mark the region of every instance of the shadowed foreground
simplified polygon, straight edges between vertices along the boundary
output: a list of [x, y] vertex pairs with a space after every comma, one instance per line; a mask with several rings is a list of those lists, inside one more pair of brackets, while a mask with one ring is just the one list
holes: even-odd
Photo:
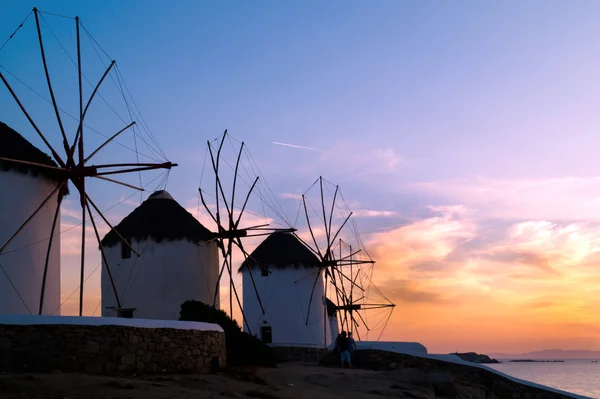
[[453, 371], [424, 372], [418, 369], [405, 367], [389, 370], [342, 369], [304, 365], [300, 363], [284, 363], [275, 368], [262, 368], [225, 374], [130, 377], [115, 377], [60, 373], [17, 375], [5, 374], [0, 376], [0, 397], [4, 399], [29, 398], [35, 399], [82, 398], [90, 399], [127, 398], [135, 399], [176, 398], [305, 398], [309, 399], [332, 398], [380, 398], [384, 397], [405, 398], [466, 398], [473, 399], [496, 398], [541, 398], [555, 399], [567, 397], [531, 388], [511, 390], [508, 383], [496, 393], [486, 386], [490, 381], [458, 378]]

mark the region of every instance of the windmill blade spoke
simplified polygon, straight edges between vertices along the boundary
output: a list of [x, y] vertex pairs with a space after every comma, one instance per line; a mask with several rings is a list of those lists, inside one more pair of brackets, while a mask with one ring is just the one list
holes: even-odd
[[316, 248], [316, 250], [321, 260], [325, 260], [320, 250], [316, 239], [312, 230], [310, 220], [307, 209], [306, 204], [305, 196], [303, 194], [302, 199], [303, 203], [307, 222], [309, 229], [310, 234], [312, 238]]
[[199, 192], [202, 204], [207, 212], [213, 220], [218, 226], [218, 230], [220, 230], [220, 227], [218, 222], [215, 216], [208, 206], [204, 198], [203, 191], [200, 187], [199, 190]]
[[45, 261], [42, 282], [40, 297], [39, 310], [38, 314], [42, 316], [43, 310], [46, 283], [48, 270], [53, 241], [54, 235], [55, 230], [57, 221], [60, 214], [60, 209], [64, 194], [62, 189], [59, 193], [58, 198], [57, 205], [52, 224], [48, 246]]
[[363, 317], [360, 313], [361, 312], [356, 312], [357, 316], [358, 315], [366, 329], [367, 329], [368, 332], [369, 330], [369, 328], [366, 322]]
[[69, 150], [69, 146], [67, 138], [58, 107], [51, 81], [46, 58], [41, 29], [39, 19], [38, 8], [33, 8], [36, 24], [38, 37], [42, 61], [45, 73], [45, 75], [52, 103], [60, 130], [63, 138], [63, 142], [64, 148], [68, 157], [67, 162], [72, 161], [71, 153]]
[[82, 316], [83, 310], [83, 289], [85, 273], [85, 242], [86, 234], [85, 230], [86, 226], [86, 207], [87, 203], [85, 197], [80, 190], [80, 199], [82, 203], [82, 230], [81, 235], [82, 239], [81, 246], [81, 254], [80, 277], [79, 304], [79, 316]]
[[55, 160], [63, 169], [66, 165], [65, 163], [52, 146], [38, 127], [33, 120], [12, 88], [0, 70], [0, 78], [9, 91], [19, 107], [22, 111], [32, 126], [38, 134], [50, 151]]
[[124, 132], [136, 124], [136, 122], [134, 121], [119, 131], [109, 138], [94, 151], [86, 158], [85, 157], [84, 163], [86, 163], [95, 155], [102, 149], [117, 137]]
[[67, 182], [66, 180], [59, 183], [51, 193], [47, 196], [33, 213], [29, 217], [17, 230], [9, 239], [0, 249], [0, 255], [6, 248], [18, 235], [31, 221], [46, 204]]
[[244, 202], [234, 226], [236, 228], [238, 227], [245, 209], [249, 200], [250, 196], [253, 191], [254, 188], [259, 180], [259, 179], [258, 175], [249, 190], [247, 194]]
[[129, 169], [125, 169], [113, 171], [99, 172], [93, 170], [100, 168], [111, 167], [116, 167], [119, 165], [104, 165], [85, 167], [89, 170], [95, 171], [91, 173], [90, 172], [89, 176], [101, 176], [115, 174], [119, 174], [135, 172], [150, 170], [161, 169], [169, 169], [179, 165], [170, 162], [159, 164], [129, 164], [132, 165], [147, 165]]
[[103, 180], [107, 181], [124, 186], [130, 188], [140, 191], [145, 191], [145, 189], [126, 183], [116, 180], [112, 179], [102, 176], [92, 176], [92, 177]]
[[[81, 55], [80, 27], [80, 22], [79, 17], [75, 17], [76, 29], [77, 53], [78, 88], [79, 106], [79, 118], [80, 122], [83, 121], [84, 116], [83, 113], [83, 99], [82, 78]], [[79, 130], [79, 164], [82, 165], [84, 164], [83, 131], [83, 124]], [[74, 160], [74, 150], [75, 144], [78, 140], [74, 140], [73, 146], [70, 151], [70, 155]]]
[[[249, 266], [251, 265], [247, 265], [248, 272], [250, 276], [254, 291], [256, 295], [261, 311], [263, 315], [265, 314], [265, 310], [261, 299], [258, 291], [254, 277], [252, 271], [252, 267]], [[242, 252], [243, 253], [245, 258], [247, 259], [250, 257], [246, 257], [247, 253], [243, 247], [243, 246], [240, 239], [238, 238], [236, 244]], [[258, 266], [262, 268], [258, 263], [257, 264]]]
[[[219, 196], [218, 183], [215, 179], [215, 200], [216, 198], [215, 204], [216, 210], [215, 214], [218, 231], [219, 232], [222, 230], [220, 218], [219, 205]], [[214, 172], [216, 168], [217, 169], [215, 164], [215, 160], [210, 141], [207, 141], [208, 149], [211, 158], [211, 162]], [[218, 171], [214, 173], [216, 174], [214, 175], [218, 175]]]
[[[89, 197], [86, 196], [85, 205], [87, 209], [94, 231], [96, 238], [98, 244], [100, 249], [102, 260], [104, 262], [113, 290], [117, 304], [117, 308], [121, 308], [121, 304], [120, 300], [114, 280], [104, 249], [102, 245], [101, 241], [94, 218], [89, 204], [92, 201], [89, 201]], [[80, 288], [80, 292], [84, 291], [83, 290], [83, 284]]]
[[[329, 232], [331, 232], [332, 226], [332, 220], [335, 206], [337, 195], [339, 188], [339, 186], [336, 186], [336, 188], [333, 199], [330, 213], [329, 218]], [[332, 241], [331, 239], [332, 244], [335, 240], [335, 237]]]
[[227, 132], [224, 133], [218, 149], [216, 159], [213, 155], [212, 148], [209, 141], [209, 150], [211, 157], [212, 164], [215, 175], [215, 190], [217, 198], [217, 214], [218, 212], [218, 198], [219, 192], [221, 195], [228, 214], [231, 214], [224, 192], [219, 176], [219, 171], [220, 155], [222, 148]]
[[127, 163], [109, 164], [93, 165], [89, 168], [101, 169], [106, 168], [129, 167], [147, 167], [168, 168], [171, 166], [178, 166], [169, 162], [163, 163]]
[[[316, 275], [322, 271], [319, 269], [316, 270], [318, 271], [311, 273], [307, 274], [306, 276], [302, 277], [301, 278], [294, 281], [294, 283], [298, 283], [304, 280]], [[326, 278], [328, 275], [327, 271], [325, 274]]]
[[351, 279], [344, 274], [339, 268], [335, 267], [334, 268], [337, 272], [338, 270], [338, 272], [340, 276], [348, 281], [354, 286], [360, 290], [364, 292], [366, 290], [361, 287], [361, 286], [357, 284]]
[[94, 89], [81, 115], [76, 135], [72, 145], [70, 153], [74, 154], [74, 149], [79, 139], [79, 137], [82, 133], [83, 125], [85, 117], [93, 99], [95, 96], [101, 85], [115, 64], [117, 62], [113, 60], [109, 66], [106, 70], [98, 83]]
[[318, 257], [321, 255], [317, 252], [295, 232], [292, 232], [295, 237], [296, 238], [303, 244], [314, 254]]
[[220, 283], [226, 264], [225, 260], [222, 264], [221, 268], [216, 284], [214, 297], [213, 302], [213, 307], [216, 307], [216, 304], [218, 297], [219, 299]]
[[51, 170], [55, 170], [65, 172], [65, 173], [69, 171], [68, 169], [60, 167], [56, 167], [54, 166], [28, 161], [3, 157], [0, 157], [0, 161], [10, 162], [13, 163], [17, 164], [28, 165], [37, 167]]
[[327, 219], [325, 209], [325, 205], [323, 189], [323, 181], [322, 177], [319, 178], [320, 184], [320, 189], [321, 199], [323, 218], [325, 230], [327, 241], [327, 249], [325, 253], [325, 257], [329, 258], [331, 254], [330, 253], [331, 242], [330, 239], [330, 232], [327, 223]]
[[350, 218], [352, 216], [353, 212], [350, 212], [350, 213], [347, 217], [343, 223], [337, 231], [337, 232], [334, 237], [333, 236], [332, 242], [336, 240], [337, 237], [344, 227]]
[[320, 273], [318, 273], [313, 284], [311, 291], [308, 308], [307, 310], [306, 321], [306, 326], [308, 326], [310, 313], [311, 306], [314, 294], [315, 289], [320, 277]]
[[231, 230], [234, 226], [233, 219], [233, 211], [235, 208], [235, 195], [237, 178], [238, 174], [238, 170], [242, 153], [244, 145], [244, 143], [242, 142], [239, 153], [237, 159], [235, 167], [233, 182], [232, 190], [231, 205], [231, 210], [232, 214], [230, 216], [230, 228]]
[[357, 265], [368, 264], [372, 264], [376, 263], [374, 261], [360, 260], [345, 260], [343, 261], [337, 261], [336, 264], [338, 266], [348, 266]]
[[91, 199], [87, 193], [85, 193], [85, 197], [87, 202], [92, 205], [99, 215], [104, 221], [112, 231], [114, 231], [124, 244], [134, 253], [140, 258], [141, 254], [133, 248], [129, 242], [116, 230], [104, 215], [102, 212]]
[[347, 260], [347, 259], [352, 257], [358, 254], [363, 250], [361, 249], [358, 250], [348, 255], [340, 258], [338, 261], [342, 261]]

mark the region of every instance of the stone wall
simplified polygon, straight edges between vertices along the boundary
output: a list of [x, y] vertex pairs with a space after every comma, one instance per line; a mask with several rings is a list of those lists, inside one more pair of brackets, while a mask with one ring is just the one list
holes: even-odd
[[328, 353], [326, 348], [295, 347], [291, 346], [272, 346], [276, 362], [300, 361], [310, 363], [318, 363], [323, 356]]
[[110, 325], [95, 326], [89, 325], [12, 325], [0, 324], [0, 372], [51, 372], [56, 370], [72, 372], [141, 374], [146, 373], [174, 373], [205, 372], [224, 367], [226, 362], [225, 337], [223, 332], [166, 328], [144, 328]]
[[[397, 353], [375, 350], [358, 350], [352, 354], [353, 367], [374, 370], [385, 371], [391, 374], [395, 383], [393, 387], [379, 389], [377, 394], [390, 397], [405, 397], [400, 395], [407, 393], [414, 399], [436, 397], [457, 398], [488, 399], [572, 399], [572, 397], [555, 392], [519, 383], [482, 368]], [[332, 367], [340, 367], [340, 358], [338, 353], [329, 353], [321, 359], [320, 365]], [[420, 391], [422, 395], [415, 394]]]

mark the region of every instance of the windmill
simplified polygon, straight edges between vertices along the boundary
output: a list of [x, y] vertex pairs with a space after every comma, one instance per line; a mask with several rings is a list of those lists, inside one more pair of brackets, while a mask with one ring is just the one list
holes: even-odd
[[[56, 198], [57, 202], [49, 237], [43, 277], [41, 281], [38, 314], [42, 314], [44, 301], [49, 258], [53, 243], [53, 238], [57, 234], [55, 230], [62, 203], [70, 183], [79, 195], [80, 214], [82, 219], [81, 238], [81, 256], [79, 294], [79, 316], [83, 313], [85, 241], [86, 240], [85, 225], [89, 216], [98, 246], [112, 282], [112, 274], [102, 247], [98, 227], [94, 218], [93, 209], [110, 229], [114, 231], [136, 256], [141, 256], [114, 228], [87, 190], [92, 179], [100, 180], [139, 191], [145, 191], [141, 184], [136, 185], [113, 178], [114, 176], [161, 169], [168, 170], [177, 165], [168, 161], [160, 149], [135, 105], [131, 107], [127, 99], [129, 93], [115, 60], [111, 60], [96, 83], [92, 84], [85, 74], [82, 65], [83, 35], [87, 36], [100, 57], [99, 49], [110, 59], [84, 26], [79, 17], [58, 16], [69, 20], [75, 30], [75, 59], [69, 54], [69, 50], [62, 44], [43, 16], [55, 15], [34, 8], [4, 44], [0, 48], [0, 52], [22, 31], [33, 15], [35, 22], [35, 29], [45, 81], [50, 98], [49, 100], [1, 64], [3, 58], [0, 58], [0, 80], [20, 110], [46, 147], [57, 166], [5, 157], [0, 158], [4, 164], [32, 166], [44, 170], [52, 170], [58, 178], [54, 189], [40, 204], [5, 243], [0, 243], [0, 255], [3, 255], [9, 246], [36, 216], [41, 209], [49, 205], [52, 198]], [[110, 105], [100, 92], [108, 78], [113, 81], [127, 106], [129, 118], [114, 134], [105, 137], [101, 144], [93, 147], [93, 151], [86, 151], [89, 131], [100, 133], [85, 122], [92, 112], [94, 99], [100, 98], [112, 109]], [[48, 61], [47, 45], [44, 41], [41, 22], [45, 23], [53, 36], [70, 59], [77, 72], [77, 115], [73, 116], [59, 106], [59, 97], [56, 93]], [[134, 140], [142, 140], [153, 154], [161, 157], [164, 161], [142, 162], [128, 162], [92, 163], [107, 145], [117, 143], [117, 139], [127, 131], [134, 131]], [[35, 94], [51, 104], [56, 124], [62, 140], [62, 145], [59, 149], [51, 144], [52, 136], [38, 126], [30, 110], [21, 99], [14, 87], [14, 82], [19, 82]], [[70, 135], [65, 115], [73, 119], [75, 123]], [[85, 99], [84, 80], [92, 87], [91, 93]], [[121, 304], [113, 281], [113, 289], [119, 309]], [[147, 133], [149, 143], [143, 139], [139, 127]], [[66, 100], [60, 104], [65, 107]], [[9, 276], [3, 268], [4, 275]]]
[[[361, 239], [356, 222], [338, 186], [331, 183], [321, 176], [302, 194], [297, 216], [296, 223], [302, 210], [304, 214], [307, 230], [304, 234], [294, 233], [317, 256], [320, 262], [309, 299], [308, 310], [313, 300], [322, 300], [313, 296], [315, 289], [323, 274], [325, 281], [325, 290], [324, 307], [328, 300], [337, 312], [341, 329], [351, 332], [355, 332], [359, 340], [367, 339], [369, 332], [377, 331], [383, 332], [395, 306], [373, 283], [372, 278], [375, 262], [370, 256]], [[373, 316], [381, 318], [372, 324]], [[309, 313], [305, 319], [308, 326]], [[376, 316], [373, 311], [378, 311]]]
[[[241, 223], [244, 216], [249, 214], [248, 205], [249, 201], [253, 196], [258, 198], [263, 208], [267, 207], [275, 213], [279, 219], [286, 220], [285, 214], [268, 187], [257, 166], [244, 143], [231, 137], [226, 130], [222, 135], [211, 141], [207, 141], [207, 156], [205, 162], [210, 156], [210, 168], [214, 182], [204, 185], [207, 189], [203, 189], [203, 178], [201, 180], [199, 190], [200, 201], [217, 228], [214, 239], [220, 249], [222, 259], [222, 263], [212, 306], [216, 307], [221, 279], [225, 276], [229, 282], [229, 314], [233, 319], [234, 297], [242, 316], [242, 323], [246, 325], [248, 332], [252, 333], [239, 298], [238, 291], [234, 283], [233, 265], [234, 261], [234, 251], [238, 252], [243, 259], [241, 263], [251, 256], [244, 246], [244, 241], [253, 237], [262, 237], [278, 232], [295, 232], [294, 228], [287, 227], [279, 228], [271, 227], [272, 220], [266, 219], [264, 223], [246, 226]], [[236, 190], [240, 181], [248, 187], [247, 191], [241, 206], [236, 205]], [[263, 315], [265, 310], [258, 292], [252, 271], [250, 271], [253, 287]], [[205, 195], [210, 195], [214, 201], [214, 210], [210, 207], [206, 200]], [[234, 163], [224, 155], [225, 148], [235, 159]], [[231, 190], [228, 190], [227, 177], [231, 180], [230, 184]], [[268, 273], [265, 265], [259, 265], [262, 270]], [[223, 172], [227, 170], [232, 173]]]

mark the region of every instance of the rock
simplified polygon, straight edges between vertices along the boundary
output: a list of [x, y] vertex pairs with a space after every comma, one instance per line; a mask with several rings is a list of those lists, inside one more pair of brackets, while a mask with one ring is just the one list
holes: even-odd
[[7, 350], [11, 348], [12, 347], [12, 343], [10, 339], [4, 337], [0, 337], [0, 350]]
[[67, 372], [74, 372], [78, 371], [78, 362], [76, 357], [71, 355], [67, 356], [65, 356], [65, 357], [61, 363], [60, 368]]
[[130, 334], [129, 337], [129, 343], [134, 344], [138, 344], [139, 340], [139, 337], [136, 335]]
[[135, 364], [136, 360], [136, 355], [134, 354], [127, 354], [121, 358], [121, 364], [124, 366], [131, 366]]
[[99, 361], [94, 361], [94, 362], [86, 364], [85, 369], [86, 373], [97, 374], [102, 373], [103, 371], [103, 363]]
[[450, 353], [453, 355], [457, 356], [463, 360], [476, 363], [485, 364], [500, 363], [497, 359], [492, 359], [488, 356], [483, 354], [478, 354], [474, 352], [460, 353], [455, 352], [457, 353]]
[[89, 354], [94, 354], [99, 353], [100, 349], [100, 347], [98, 343], [93, 341], [88, 341], [87, 344], [86, 348], [86, 352]]
[[179, 348], [175, 348], [171, 353], [171, 359], [175, 360], [180, 358], [179, 357], [181, 356], [182, 352], [183, 351]]
[[144, 371], [145, 369], [145, 364], [143, 362], [139, 361], [137, 363], [137, 370], [140, 371]]

